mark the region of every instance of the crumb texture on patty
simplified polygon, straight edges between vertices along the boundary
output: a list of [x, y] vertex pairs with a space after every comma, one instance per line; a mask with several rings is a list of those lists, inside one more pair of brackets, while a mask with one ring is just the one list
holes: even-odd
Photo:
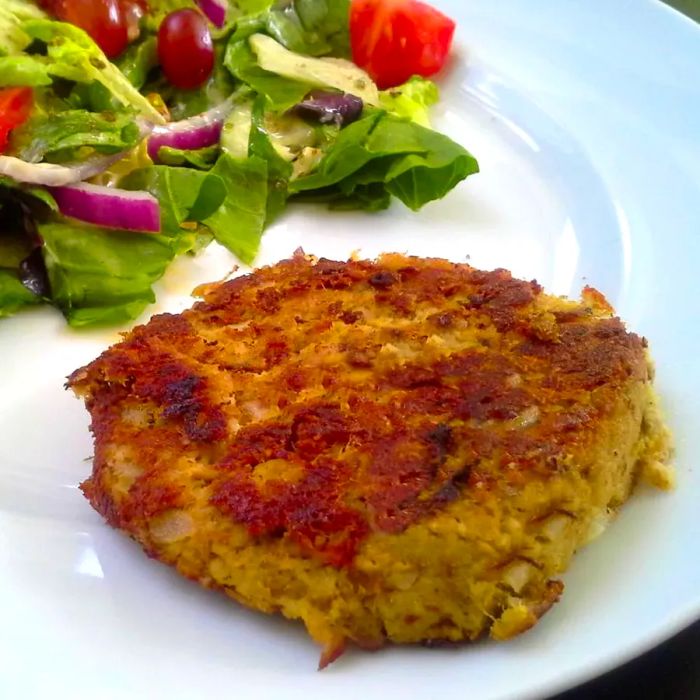
[[94, 469], [82, 488], [93, 506], [114, 526], [128, 533], [152, 556], [176, 567], [182, 574], [258, 610], [300, 619], [324, 650], [322, 665], [339, 655], [348, 641], [370, 649], [392, 642], [459, 642], [487, 634], [503, 640], [529, 628], [558, 598], [564, 586], [557, 579], [578, 547], [600, 532], [641, 475], [658, 486], [670, 487], [668, 438], [656, 409], [645, 340], [627, 331], [599, 292], [586, 287], [580, 303], [547, 296], [537, 283], [516, 280], [505, 270], [487, 272], [441, 260], [385, 255], [375, 261], [338, 262], [297, 254], [291, 259], [232, 280], [199, 288], [202, 300], [184, 314], [156, 316], [69, 378], [69, 385], [86, 400], [95, 440]]

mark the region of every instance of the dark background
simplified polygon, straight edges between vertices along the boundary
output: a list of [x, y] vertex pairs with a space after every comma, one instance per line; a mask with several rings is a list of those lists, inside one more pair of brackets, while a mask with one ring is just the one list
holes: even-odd
[[621, 700], [626, 697], [635, 700], [700, 700], [700, 622], [663, 645], [626, 665], [580, 687], [558, 696], [553, 700]]
[[696, 20], [700, 22], [700, 0], [666, 0], [666, 3], [686, 14]]
[[[627, 697], [639, 700], [700, 700], [700, 621], [690, 628], [663, 645], [626, 665], [574, 690], [557, 696], [555, 700], [620, 700]], [[666, 0], [668, 4], [700, 22], [700, 0]], [[700, 114], [697, 127], [700, 135]], [[697, 75], [700, 81], [700, 64]]]

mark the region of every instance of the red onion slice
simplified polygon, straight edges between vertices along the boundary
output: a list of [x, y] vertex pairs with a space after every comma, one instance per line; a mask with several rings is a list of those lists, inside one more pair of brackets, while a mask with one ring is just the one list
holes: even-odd
[[233, 100], [229, 99], [211, 110], [185, 120], [154, 127], [148, 142], [148, 153], [153, 161], [158, 161], [158, 153], [160, 148], [165, 146], [182, 150], [193, 150], [207, 147], [219, 142], [224, 121], [233, 108]]
[[60, 211], [63, 215], [106, 228], [130, 231], [160, 233], [160, 207], [157, 199], [147, 192], [131, 191], [82, 183], [74, 186], [52, 187], [50, 191], [56, 201]]
[[196, 0], [197, 4], [202, 11], [213, 24], [219, 28], [223, 27], [225, 23], [228, 7], [228, 0]]

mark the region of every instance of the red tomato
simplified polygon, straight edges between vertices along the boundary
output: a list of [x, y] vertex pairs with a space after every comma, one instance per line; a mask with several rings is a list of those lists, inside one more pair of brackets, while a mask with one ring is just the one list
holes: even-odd
[[58, 19], [75, 25], [85, 30], [100, 47], [109, 58], [115, 58], [123, 52], [128, 44], [128, 28], [124, 9], [119, 0], [43, 0], [41, 4], [49, 12]]
[[7, 146], [9, 135], [12, 130], [25, 122], [28, 118], [32, 109], [33, 99], [33, 93], [31, 88], [20, 87], [0, 89], [0, 153], [4, 152]]
[[381, 89], [394, 87], [403, 83], [413, 75], [428, 77], [439, 71], [446, 62], [454, 34], [455, 22], [434, 8], [418, 0], [352, 0], [350, 15], [350, 30], [353, 61], [367, 71]]
[[183, 9], [170, 13], [161, 24], [158, 34], [158, 53], [161, 66], [168, 81], [176, 87], [183, 89], [194, 89], [206, 82], [212, 73], [214, 65], [214, 52], [212, 40], [207, 21], [202, 14], [192, 9]]

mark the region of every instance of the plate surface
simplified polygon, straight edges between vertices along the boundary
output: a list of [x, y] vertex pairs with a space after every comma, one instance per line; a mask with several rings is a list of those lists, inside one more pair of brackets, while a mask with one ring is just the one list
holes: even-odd
[[[654, 645], [700, 615], [700, 518], [698, 514], [700, 435], [696, 423], [700, 408], [700, 309], [697, 276], [700, 265], [700, 83], [700, 29], [654, 0], [591, 4], [588, 0], [444, 0], [434, 2], [458, 20], [458, 53], [443, 83], [437, 126], [474, 151], [484, 170], [442, 201], [415, 215], [397, 207], [380, 215], [338, 214], [297, 207], [267, 233], [259, 263], [275, 262], [301, 245], [309, 253], [344, 258], [357, 249], [366, 257], [390, 250], [447, 257], [486, 268], [506, 267], [519, 276], [537, 279], [551, 292], [576, 296], [585, 283], [601, 288], [631, 328], [649, 338], [658, 369], [658, 384], [677, 443], [678, 489], [670, 495], [640, 490], [604, 536], [579, 554], [567, 576], [565, 597], [532, 632], [503, 645], [484, 643], [454, 650], [390, 649], [374, 654], [352, 652], [322, 674], [315, 671], [318, 652], [298, 625], [248, 612], [215, 593], [204, 591], [142, 555], [138, 547], [104, 525], [76, 488], [89, 471], [92, 448], [85, 409], [61, 387], [66, 375], [118, 338], [115, 330], [78, 334], [67, 330], [58, 314], [40, 309], [0, 323], [0, 594], [3, 630], [0, 639], [0, 694], [4, 697], [194, 698], [225, 692], [246, 700], [290, 698], [434, 698], [524, 699], [546, 696], [608, 669]], [[175, 264], [160, 286], [159, 303], [147, 313], [189, 307], [189, 291], [197, 282], [224, 277], [236, 262], [224, 250], [212, 247], [199, 260]]]

